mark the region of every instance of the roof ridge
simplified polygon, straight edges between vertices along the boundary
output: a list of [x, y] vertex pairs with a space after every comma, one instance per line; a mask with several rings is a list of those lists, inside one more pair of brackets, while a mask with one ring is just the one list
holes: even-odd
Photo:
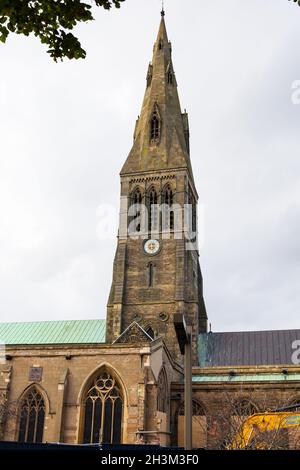
[[288, 329], [277, 329], [269, 330], [271, 329], [265, 330], [248, 330], [228, 331], [213, 331], [205, 333], [199, 333], [199, 335], [204, 334], [232, 334], [251, 333], [266, 333], [271, 332], [269, 333], [280, 332], [299, 331], [300, 331], [300, 328], [290, 328]]
[[9, 322], [3, 321], [5, 322], [0, 321], [0, 325], [6, 325], [11, 324], [9, 325], [18, 324], [32, 324], [41, 323], [39, 324], [48, 323], [57, 323], [76, 322], [81, 322], [102, 321], [106, 321], [106, 319], [65, 319], [63, 320], [37, 320], [27, 321], [29, 320], [21, 321], [15, 321]]

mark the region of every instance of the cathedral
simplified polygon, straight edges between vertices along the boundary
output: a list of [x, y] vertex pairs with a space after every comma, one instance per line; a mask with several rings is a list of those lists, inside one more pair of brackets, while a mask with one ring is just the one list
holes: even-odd
[[37, 442], [132, 444], [154, 444], [164, 446], [182, 446], [184, 439], [184, 376], [183, 361], [174, 326], [174, 314], [183, 314], [192, 332], [193, 448], [213, 448], [216, 444], [216, 420], [230, 403], [238, 403], [242, 414], [259, 409], [262, 399], [267, 409], [300, 401], [300, 361], [295, 360], [295, 345], [300, 339], [300, 330], [241, 332], [208, 332], [197, 238], [197, 211], [198, 195], [193, 174], [190, 152], [188, 114], [181, 109], [172, 57], [172, 48], [167, 34], [164, 11], [162, 11], [158, 33], [153, 50], [153, 56], [146, 75], [145, 93], [141, 111], [135, 125], [132, 147], [120, 173], [120, 218], [111, 288], [108, 297], [106, 320], [86, 320], [0, 323], [0, 340], [5, 346], [5, 354], [0, 364], [0, 439], [8, 441]]

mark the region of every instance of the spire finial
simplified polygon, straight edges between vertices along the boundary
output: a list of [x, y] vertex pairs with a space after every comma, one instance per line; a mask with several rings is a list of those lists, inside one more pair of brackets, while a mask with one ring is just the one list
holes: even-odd
[[164, 17], [165, 16], [164, 5], [164, 0], [162, 0], [162, 5], [161, 16]]

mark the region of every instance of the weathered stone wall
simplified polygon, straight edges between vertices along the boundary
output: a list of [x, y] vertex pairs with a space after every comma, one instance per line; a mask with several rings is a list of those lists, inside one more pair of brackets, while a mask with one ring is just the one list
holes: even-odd
[[[2, 368], [0, 385], [1, 391], [5, 392], [10, 403], [21, 403], [22, 396], [30, 386], [35, 385], [42, 394], [46, 405], [46, 411], [43, 441], [52, 442], [62, 442], [74, 444], [82, 442], [83, 408], [83, 397], [90, 386], [94, 376], [105, 366], [118, 381], [121, 387], [124, 401], [124, 407], [122, 431], [122, 443], [137, 443], [139, 438], [139, 431], [145, 431], [145, 442], [156, 442], [160, 439], [159, 428], [157, 424], [157, 373], [164, 366], [168, 379], [168, 386], [179, 377], [179, 372], [173, 369], [172, 361], [161, 340], [155, 342], [138, 345], [117, 344], [113, 345], [34, 346], [6, 347], [9, 360]], [[5, 424], [3, 437], [7, 440], [18, 440], [18, 414], [10, 416]], [[41, 380], [30, 380], [29, 373], [31, 367], [43, 368]], [[157, 434], [151, 435], [146, 433], [150, 430], [156, 430]], [[157, 371], [153, 374], [151, 363], [151, 356], [153, 356], [153, 368]]]
[[[144, 241], [151, 236], [147, 233], [139, 234], [135, 239], [119, 237], [114, 264], [113, 279], [108, 303], [107, 318], [107, 341], [112, 342], [135, 320], [144, 328], [151, 327], [156, 337], [160, 335], [164, 338], [169, 349], [174, 358], [181, 360], [173, 323], [174, 313], [183, 312], [193, 327], [193, 363], [197, 365], [197, 337], [200, 325], [202, 330], [206, 330], [206, 314], [202, 294], [202, 279], [199, 267], [198, 254], [197, 250], [187, 250], [186, 240], [184, 236], [184, 222], [181, 229], [170, 233], [168, 238], [161, 230], [152, 236], [160, 241], [160, 251], [154, 256], [147, 255], [144, 250]], [[154, 186], [158, 196], [158, 204], [162, 203], [162, 195], [164, 187], [169, 184], [174, 192], [174, 202], [182, 208], [187, 204], [191, 181], [186, 170], [178, 168], [168, 174], [164, 172], [148, 173], [144, 175], [128, 176], [123, 176], [121, 180], [121, 196], [130, 199], [130, 194], [138, 187], [142, 195], [143, 202], [147, 207], [147, 191]], [[154, 271], [154, 281], [151, 287], [148, 283], [148, 264], [153, 263]]]

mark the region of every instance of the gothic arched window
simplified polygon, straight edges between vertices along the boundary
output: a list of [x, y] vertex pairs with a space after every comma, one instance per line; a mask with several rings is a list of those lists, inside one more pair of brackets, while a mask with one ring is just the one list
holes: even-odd
[[133, 231], [140, 232], [141, 230], [141, 225], [140, 220], [141, 216], [141, 212], [142, 196], [141, 192], [139, 188], [137, 188], [134, 192], [132, 198], [132, 203], [134, 206], [134, 214], [132, 218], [133, 221], [136, 221], [134, 229], [136, 229]]
[[[192, 444], [193, 448], [207, 448], [207, 419], [206, 415], [205, 410], [199, 401], [193, 400], [192, 413]], [[185, 414], [184, 403], [182, 403], [179, 408], [178, 413], [178, 446], [181, 447], [184, 445], [184, 416]]]
[[[194, 400], [193, 400], [192, 406], [193, 405], [192, 413], [193, 411], [193, 416], [204, 416], [205, 414], [205, 412], [201, 404]], [[180, 406], [178, 413], [179, 416], [184, 416], [185, 414], [185, 409], [184, 404], [183, 402]]]
[[83, 443], [89, 444], [96, 443], [102, 443], [117, 444], [121, 443], [121, 436], [123, 409], [123, 402], [121, 388], [116, 379], [104, 367], [93, 381], [91, 386], [84, 397], [84, 416]]
[[142, 200], [142, 196], [140, 191], [138, 187], [134, 193], [133, 200], [134, 205], [135, 204], [141, 204]]
[[160, 140], [161, 128], [161, 123], [159, 115], [157, 109], [155, 109], [152, 115], [150, 123], [150, 140], [151, 144], [158, 144]]
[[247, 399], [243, 399], [241, 400], [237, 400], [233, 405], [233, 409], [234, 415], [239, 416], [243, 416], [245, 417], [257, 413], [258, 409], [257, 406]]
[[164, 209], [163, 218], [164, 224], [164, 229], [167, 230], [173, 230], [174, 228], [174, 212], [172, 208], [174, 200], [174, 197], [173, 192], [170, 186], [168, 185], [165, 190], [163, 195]]
[[43, 438], [44, 423], [45, 417], [45, 403], [43, 397], [36, 387], [31, 387], [21, 401], [20, 408], [20, 414], [19, 429], [18, 442], [26, 442], [41, 443]]
[[170, 206], [172, 206], [173, 202], [173, 194], [172, 190], [170, 186], [167, 186], [166, 190], [165, 188], [164, 202]]
[[149, 232], [154, 231], [158, 231], [158, 206], [157, 208], [158, 202], [158, 198], [157, 193], [154, 188], [151, 188], [148, 194], [148, 228]]

